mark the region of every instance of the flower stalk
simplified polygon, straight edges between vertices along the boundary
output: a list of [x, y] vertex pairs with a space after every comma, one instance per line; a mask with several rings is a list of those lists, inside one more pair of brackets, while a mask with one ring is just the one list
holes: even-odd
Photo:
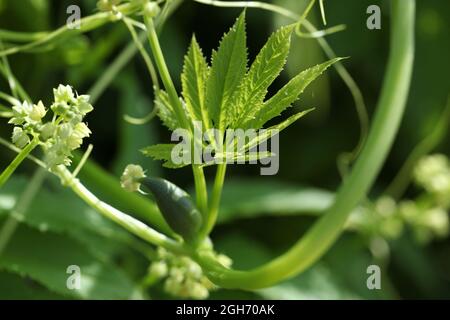
[[181, 254], [186, 254], [187, 250], [178, 242], [155, 230], [138, 220], [124, 213], [99, 199], [82, 184], [78, 179], [74, 178], [72, 173], [64, 166], [60, 165], [55, 169], [55, 173], [61, 180], [63, 184], [69, 188], [91, 207], [107, 218], [113, 221], [135, 235], [152, 244], [159, 246], [176, 253]]

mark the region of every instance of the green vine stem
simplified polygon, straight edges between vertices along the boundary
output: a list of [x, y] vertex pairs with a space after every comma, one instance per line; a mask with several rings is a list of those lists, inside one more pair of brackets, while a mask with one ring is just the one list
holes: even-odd
[[61, 180], [64, 185], [72, 189], [72, 191], [91, 207], [106, 217], [142, 239], [152, 244], [163, 247], [176, 253], [182, 254], [186, 254], [187, 250], [178, 242], [155, 230], [138, 220], [122, 212], [99, 199], [82, 184], [78, 179], [74, 178], [72, 173], [68, 169], [63, 166], [59, 166], [56, 170], [55, 173]]
[[336, 240], [341, 233], [346, 220], [351, 211], [367, 194], [381, 169], [396, 136], [404, 111], [408, 94], [413, 66], [414, 50], [414, 36], [415, 0], [397, 0], [390, 3], [392, 8], [391, 46], [389, 60], [380, 98], [372, 127], [365, 145], [350, 174], [344, 181], [337, 195], [334, 203], [320, 220], [288, 251], [265, 265], [249, 271], [238, 271], [225, 268], [215, 261], [209, 254], [201, 252], [197, 253], [196, 259], [203, 267], [212, 281], [225, 288], [257, 289], [269, 286], [292, 276], [308, 268], [324, 254]]
[[[10, 38], [14, 35], [18, 36], [21, 34], [23, 35], [22, 39], [19, 37], [20, 40], [24, 40], [24, 38], [28, 37], [32, 38], [40, 36], [37, 40], [26, 44], [8, 48], [4, 50], [0, 50], [0, 57], [15, 54], [21, 52], [26, 52], [47, 44], [59, 39], [69, 34], [78, 34], [90, 31], [109, 22], [115, 18], [112, 12], [101, 12], [88, 16], [80, 20], [80, 29], [71, 29], [66, 25], [63, 26], [52, 32], [44, 33], [46, 32], [34, 33], [7, 33], [3, 30], [0, 30], [0, 38], [6, 35]], [[121, 5], [117, 6], [117, 10], [124, 15], [132, 14], [136, 12], [140, 9], [140, 5], [137, 3], [126, 3]]]
[[0, 177], [0, 188], [4, 185], [9, 178], [14, 172], [17, 168], [30, 153], [32, 150], [36, 148], [39, 144], [39, 140], [36, 136], [25, 148], [21, 150], [21, 151], [1, 174]]

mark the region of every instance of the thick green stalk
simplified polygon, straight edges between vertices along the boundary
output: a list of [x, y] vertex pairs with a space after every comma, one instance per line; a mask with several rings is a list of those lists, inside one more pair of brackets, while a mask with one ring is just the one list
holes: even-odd
[[225, 176], [227, 164], [226, 162], [218, 165], [215, 179], [211, 196], [211, 201], [209, 210], [208, 215], [203, 227], [201, 234], [201, 239], [208, 236], [213, 229], [215, 224], [217, 220], [222, 192]]
[[38, 138], [34, 138], [13, 160], [5, 170], [1, 173], [0, 178], [0, 188], [3, 186], [12, 174], [22, 162], [39, 143], [39, 139]]
[[261, 267], [248, 271], [238, 271], [227, 269], [221, 266], [208, 255], [199, 253], [196, 258], [203, 267], [212, 281], [223, 287], [231, 288], [256, 289], [270, 286], [303, 271], [314, 263], [330, 248], [340, 235], [347, 218], [351, 211], [367, 194], [374, 182], [391, 148], [403, 115], [407, 99], [413, 66], [414, 44], [415, 0], [397, 0], [391, 2], [392, 11], [391, 46], [389, 60], [380, 98], [373, 124], [366, 143], [350, 174], [345, 180], [338, 193], [334, 203], [325, 214], [289, 251]]
[[[192, 136], [192, 132], [190, 124], [180, 100], [174, 84], [171, 78], [158, 38], [152, 18], [144, 17], [147, 28], [149, 42], [160, 76], [169, 96], [170, 102], [174, 108], [178, 119], [183, 128], [189, 131], [191, 135], [191, 141], [193, 141]], [[192, 164], [197, 200], [197, 204], [204, 217], [206, 216], [208, 208], [207, 202], [208, 198], [207, 193], [207, 188], [204, 173], [202, 168], [196, 164]], [[194, 144], [192, 144], [193, 151], [192, 154], [194, 154]]]
[[206, 180], [205, 178], [203, 169], [199, 166], [194, 164], [192, 166], [194, 178], [196, 195], [196, 202], [199, 209], [202, 214], [203, 218], [207, 216], [208, 208], [208, 200]]

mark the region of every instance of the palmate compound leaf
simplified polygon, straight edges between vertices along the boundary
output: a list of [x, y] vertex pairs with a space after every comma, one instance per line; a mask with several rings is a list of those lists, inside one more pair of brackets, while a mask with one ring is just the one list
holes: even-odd
[[[211, 69], [202, 54], [201, 49], [194, 36], [185, 59], [182, 77], [183, 95], [184, 99], [183, 104], [187, 116], [190, 121], [201, 120], [203, 124], [208, 124], [202, 129], [207, 129], [211, 125], [222, 132], [226, 129], [260, 129], [269, 120], [279, 115], [296, 101], [307, 86], [330, 66], [342, 58], [333, 59], [304, 71], [290, 81], [277, 93], [271, 98], [265, 101], [268, 89], [283, 69], [290, 47], [290, 40], [294, 25], [286, 26], [273, 33], [256, 58], [247, 73], [247, 54], [244, 10], [230, 30], [222, 39], [218, 50], [213, 52]], [[246, 157], [251, 149], [268, 139], [312, 110], [307, 110], [296, 114], [277, 125], [269, 128], [238, 151], [241, 156]], [[173, 131], [182, 126], [178, 123], [176, 115], [165, 91], [161, 90], [157, 93], [158, 115], [166, 126]], [[158, 145], [142, 150], [144, 154], [158, 160], [165, 160], [164, 166], [170, 168], [179, 168], [185, 166], [176, 164], [172, 161], [171, 154], [174, 145]], [[262, 159], [268, 155], [261, 155]]]
[[208, 113], [205, 102], [205, 91], [209, 68], [206, 60], [203, 55], [200, 47], [195, 37], [193, 35], [190, 46], [184, 60], [183, 72], [181, 78], [182, 88], [182, 92], [184, 99], [186, 102], [186, 108], [190, 116], [190, 118], [196, 121], [203, 121], [203, 123], [206, 127], [210, 127], [210, 121], [208, 117]]
[[261, 108], [269, 87], [276, 78], [278, 77], [284, 66], [289, 52], [291, 35], [295, 25], [290, 25], [281, 28], [272, 34], [257, 56], [250, 69], [243, 80], [238, 89], [233, 97], [233, 101], [225, 111], [231, 123], [229, 124], [233, 128], [244, 128], [243, 125], [253, 118], [255, 111]]
[[232, 96], [236, 91], [241, 82], [244, 77], [247, 70], [247, 54], [245, 24], [245, 10], [239, 17], [236, 22], [226, 35], [222, 39], [218, 50], [213, 52], [212, 57], [212, 64], [206, 87], [206, 102], [209, 114], [214, 123], [214, 127], [222, 130], [225, 129], [226, 121], [225, 106], [231, 102]]

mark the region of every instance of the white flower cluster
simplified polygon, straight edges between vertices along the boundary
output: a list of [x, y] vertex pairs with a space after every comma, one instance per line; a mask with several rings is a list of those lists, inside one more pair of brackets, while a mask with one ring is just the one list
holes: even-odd
[[385, 239], [395, 239], [399, 237], [403, 231], [404, 223], [402, 217], [399, 213], [397, 203], [391, 197], [383, 196], [378, 199], [373, 205], [363, 207], [352, 214], [347, 222], [347, 228], [351, 229], [372, 237], [381, 237]]
[[447, 211], [439, 206], [431, 206], [422, 204], [414, 201], [407, 200], [401, 202], [398, 206], [398, 210], [402, 217], [411, 227], [416, 239], [422, 243], [426, 243], [430, 241], [435, 237], [441, 238], [446, 237], [449, 233], [449, 220]]
[[387, 240], [398, 238], [401, 234], [405, 225], [409, 225], [417, 241], [424, 243], [431, 241], [435, 237], [442, 238], [448, 236], [450, 229], [450, 223], [448, 213], [450, 205], [450, 163], [447, 157], [443, 155], [438, 154], [427, 156], [420, 160], [416, 166], [414, 172], [414, 178], [417, 184], [425, 190], [425, 193], [421, 195], [414, 200], [404, 200], [397, 202], [390, 197], [384, 196], [379, 198], [375, 203], [363, 207], [351, 215], [347, 223], [348, 228], [359, 232], [372, 238], [380, 237]]
[[54, 101], [50, 108], [54, 115], [47, 121], [43, 121], [49, 111], [40, 100], [36, 105], [25, 101], [12, 107], [13, 115], [9, 122], [15, 125], [12, 136], [12, 141], [17, 147], [22, 148], [26, 146], [30, 141], [30, 136], [38, 137], [45, 154], [45, 160], [50, 169], [61, 164], [70, 165], [71, 161], [72, 151], [80, 147], [84, 138], [89, 136], [91, 132], [83, 120], [86, 114], [93, 110], [92, 106], [89, 102], [89, 96], [75, 94], [70, 86], [59, 85], [58, 89], [54, 89]]
[[18, 103], [12, 107], [13, 116], [8, 122], [17, 126], [13, 128], [12, 140], [15, 145], [20, 148], [24, 148], [30, 141], [30, 136], [34, 136], [39, 133], [42, 127], [42, 120], [46, 114], [46, 110], [42, 102], [40, 101], [36, 104], [32, 104], [26, 101], [22, 103]]
[[[149, 276], [155, 279], [161, 280], [164, 279], [164, 290], [171, 295], [182, 298], [206, 299], [209, 296], [209, 292], [215, 288], [214, 284], [204, 275], [200, 266], [194, 261], [188, 257], [179, 257], [159, 247], [158, 252], [159, 260], [153, 262], [149, 268]], [[224, 255], [219, 254], [217, 258], [223, 265], [228, 267], [231, 266], [231, 259]]]
[[427, 156], [421, 159], [415, 169], [414, 176], [417, 184], [423, 187], [428, 192], [436, 196], [441, 200], [445, 202], [444, 205], [450, 205], [450, 163], [447, 157], [442, 154], [436, 154]]

